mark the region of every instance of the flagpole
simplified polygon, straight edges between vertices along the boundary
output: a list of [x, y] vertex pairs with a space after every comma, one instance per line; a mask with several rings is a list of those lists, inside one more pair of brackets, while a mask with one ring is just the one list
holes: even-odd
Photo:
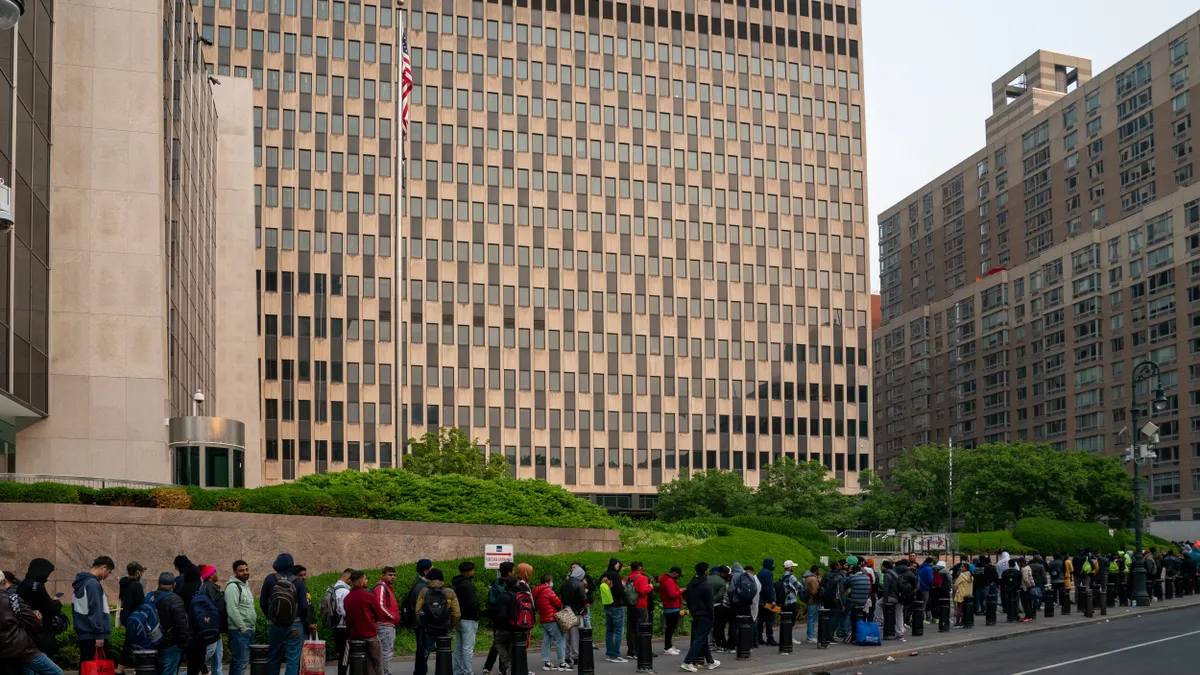
[[[954, 532], [953, 515], [953, 441], [952, 436], [949, 439], [949, 478], [948, 482], [949, 488], [949, 499], [948, 504], [949, 516], [948, 531], [950, 535]], [[949, 546], [949, 541], [946, 545]]]
[[407, 242], [402, 226], [405, 204], [403, 195], [404, 143], [405, 139], [404, 122], [402, 115], [403, 87], [401, 83], [404, 57], [403, 48], [406, 37], [406, 0], [397, 0], [395, 9], [397, 30], [395, 40], [394, 60], [396, 75], [392, 94], [394, 103], [393, 135], [396, 139], [395, 159], [396, 165], [393, 171], [395, 202], [392, 209], [395, 219], [393, 252], [395, 268], [394, 277], [400, 279], [399, 288], [393, 291], [393, 337], [399, 369], [394, 379], [396, 389], [395, 424], [396, 433], [394, 466], [401, 467], [407, 436], [407, 411], [404, 393], [407, 380], [408, 343], [406, 316], [403, 312], [404, 305], [403, 300], [407, 293]]

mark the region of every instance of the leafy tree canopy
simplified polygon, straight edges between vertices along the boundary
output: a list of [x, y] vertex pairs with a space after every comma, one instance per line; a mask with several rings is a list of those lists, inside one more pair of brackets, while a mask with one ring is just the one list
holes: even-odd
[[656, 517], [669, 522], [691, 518], [730, 517], [748, 513], [754, 492], [745, 485], [741, 476], [735, 472], [712, 469], [693, 473], [660, 485], [658, 489], [658, 500], [655, 506]]
[[501, 456], [488, 456], [484, 447], [476, 443], [459, 427], [442, 427], [436, 432], [430, 431], [418, 439], [409, 439], [409, 454], [404, 457], [403, 464], [404, 469], [419, 476], [427, 477], [439, 475], [462, 475], [486, 479], [499, 479], [511, 477], [508, 462]]

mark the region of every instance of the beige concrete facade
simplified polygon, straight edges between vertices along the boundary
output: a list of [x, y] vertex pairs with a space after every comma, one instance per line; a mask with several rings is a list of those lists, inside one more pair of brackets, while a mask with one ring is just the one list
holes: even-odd
[[1007, 104], [1011, 108], [1038, 91], [1050, 91], [1048, 100], [1026, 104], [1026, 115], [1006, 118], [1004, 130], [989, 129], [989, 145], [879, 216], [883, 326], [874, 331], [876, 453], [882, 475], [903, 449], [930, 442], [970, 447], [990, 442], [1028, 440], [1094, 452], [1123, 453], [1129, 437], [1118, 438], [1120, 429], [1132, 426], [1129, 408], [1150, 398], [1144, 383], [1134, 397], [1129, 382], [1135, 364], [1151, 359], [1160, 366], [1169, 406], [1153, 419], [1162, 428], [1158, 459], [1149, 469], [1148, 496], [1163, 520], [1200, 519], [1200, 417], [1191, 415], [1200, 402], [1200, 366], [1193, 365], [1193, 327], [1200, 329], [1200, 273], [1200, 188], [1193, 174], [1197, 81], [1200, 65], [1200, 14], [1195, 14], [1093, 78], [1085, 60], [1040, 52], [1017, 69], [1036, 67], [1043, 82], [1064, 63], [1077, 69], [1079, 86], [1069, 92], [1034, 87]]

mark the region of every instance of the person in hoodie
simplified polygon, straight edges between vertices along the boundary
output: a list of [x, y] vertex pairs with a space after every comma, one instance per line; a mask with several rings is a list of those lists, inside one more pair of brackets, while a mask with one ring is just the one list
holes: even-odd
[[11, 665], [15, 672], [30, 675], [62, 675], [62, 670], [45, 654], [39, 650], [34, 637], [41, 632], [43, 617], [18, 595], [13, 588], [6, 587], [0, 593], [0, 670], [8, 672]]
[[77, 574], [73, 583], [72, 611], [74, 628], [76, 633], [81, 662], [95, 660], [97, 651], [102, 650], [111, 633], [112, 626], [109, 614], [109, 602], [101, 584], [115, 569], [115, 564], [109, 556], [100, 556], [94, 560], [90, 569]]
[[973, 594], [973, 575], [970, 563], [965, 560], [958, 564], [954, 579], [952, 601], [954, 603], [955, 613], [954, 626], [960, 628], [964, 626], [964, 612], [973, 612], [972, 600]]
[[805, 643], [817, 644], [817, 630], [820, 605], [819, 593], [820, 581], [820, 566], [815, 564], [802, 576], [803, 589], [800, 598], [805, 602], [807, 623]]
[[1021, 571], [1017, 568], [1017, 560], [1011, 559], [1007, 562], [1008, 566], [1001, 574], [1001, 593], [1004, 603], [1006, 613], [1010, 611], [1009, 607], [1019, 602], [1022, 579]]
[[[173, 592], [182, 600], [187, 616], [191, 619], [191, 605], [193, 598], [203, 589], [203, 582], [201, 578], [201, 569], [186, 556], [181, 555], [174, 558], [174, 566], [179, 574], [176, 578]], [[189, 623], [190, 632], [185, 650], [187, 665], [187, 675], [197, 675], [208, 672], [205, 658], [208, 646], [195, 639], [195, 626]]]
[[720, 666], [720, 662], [713, 658], [709, 642], [709, 634], [712, 627], [715, 604], [711, 585], [708, 580], [708, 563], [700, 562], [695, 565], [695, 576], [688, 583], [686, 593], [688, 609], [692, 617], [692, 628], [689, 648], [681, 668], [686, 671], [693, 672], [697, 671], [696, 663], [702, 659], [710, 671]]
[[46, 584], [55, 567], [51, 561], [43, 558], [35, 558], [29, 563], [26, 574], [17, 587], [16, 592], [18, 596], [42, 615], [41, 628], [33, 638], [38, 649], [52, 659], [58, 652], [55, 625], [60, 622], [62, 628], [66, 628], [66, 617], [62, 615], [61, 593], [52, 598], [47, 590]]
[[725, 629], [728, 622], [728, 608], [726, 604], [726, 598], [728, 567], [718, 565], [709, 571], [706, 582], [711, 590], [713, 598], [713, 622], [711, 642], [710, 648], [726, 649], [728, 644]]
[[231, 662], [229, 675], [242, 675], [248, 664], [250, 647], [254, 640], [257, 619], [253, 594], [248, 585], [250, 574], [248, 564], [243, 560], [237, 560], [232, 565], [233, 575], [228, 579], [224, 594], [224, 599], [228, 620]]
[[669, 572], [661, 575], [657, 579], [659, 586], [658, 590], [663, 614], [664, 646], [663, 655], [679, 655], [679, 650], [673, 646], [673, 638], [679, 623], [683, 601], [683, 595], [678, 583], [683, 571], [678, 567], [672, 567]]
[[[933, 588], [934, 574], [934, 560], [931, 556], [926, 558], [917, 569], [918, 587], [917, 600], [924, 602], [925, 612], [925, 617], [921, 617], [923, 620], [931, 619], [933, 614], [933, 603], [930, 602], [930, 594]], [[929, 623], [933, 623], [932, 620], [928, 620]], [[914, 621], [918, 619], [914, 617]]]
[[606, 660], [610, 662], [623, 663], [628, 661], [621, 657], [620, 650], [625, 622], [623, 582], [620, 572], [622, 568], [622, 562], [616, 558], [611, 558], [607, 568], [601, 578], [608, 581], [609, 591], [611, 595], [611, 603], [605, 604], [605, 626]]
[[[143, 604], [145, 595], [143, 574], [146, 569], [139, 563], [135, 561], [127, 564], [127, 575], [119, 580], [119, 600], [120, 604], [119, 625], [124, 626], [130, 614]], [[125, 668], [134, 666], [130, 657], [132, 646], [130, 642], [126, 641], [123, 646], [118, 662], [117, 673], [124, 672]]]
[[450, 584], [458, 600], [461, 616], [455, 631], [455, 650], [453, 656], [454, 675], [472, 675], [472, 662], [480, 616], [480, 612], [476, 590], [473, 579], [475, 572], [475, 564], [470, 561], [463, 561], [458, 568], [459, 573], [452, 580]]
[[382, 675], [391, 675], [391, 667], [395, 646], [396, 629], [400, 619], [400, 609], [394, 589], [394, 584], [396, 577], [396, 569], [391, 566], [387, 566], [382, 569], [381, 578], [372, 591], [379, 610], [380, 619], [377, 628], [377, 635], [380, 642]]
[[885, 614], [888, 610], [889, 602], [893, 609], [896, 634], [896, 640], [905, 641], [904, 605], [901, 601], [900, 589], [902, 582], [898, 567], [890, 560], [885, 559], [882, 563], [883, 588], [881, 594], [881, 599], [884, 605], [884, 611], [878, 613], [880, 625], [885, 623]]
[[637, 626], [650, 621], [649, 609], [650, 597], [654, 590], [653, 585], [644, 571], [642, 563], [635, 561], [630, 564], [630, 572], [625, 583], [634, 585], [638, 598], [634, 606], [628, 608], [628, 621], [630, 629], [626, 631], [628, 640], [628, 657], [633, 659], [637, 657], [636, 642]]
[[[413, 608], [412, 616], [414, 624], [413, 628], [416, 638], [415, 666], [413, 675], [428, 675], [428, 657], [430, 649], [429, 637], [424, 629], [420, 624], [419, 616], [415, 611], [415, 601], [428, 582], [425, 575], [433, 567], [432, 560], [421, 558], [416, 565], [416, 575], [404, 600], [406, 607]], [[385, 667], [390, 668], [390, 664], [385, 664]]]
[[731, 568], [726, 591], [726, 602], [731, 625], [727, 645], [730, 653], [736, 653], [737, 632], [735, 626], [736, 616], [751, 616], [752, 604], [757, 594], [757, 580], [738, 562], [734, 562]]
[[[299, 671], [301, 652], [306, 628], [300, 618], [310, 616], [311, 606], [306, 582], [294, 575], [295, 564], [292, 555], [286, 552], [279, 554], [273, 564], [274, 574], [267, 576], [263, 583], [260, 593], [260, 605], [264, 613], [268, 613], [271, 595], [280, 579], [287, 579], [296, 589], [296, 608], [291, 625], [279, 625], [268, 619], [268, 674], [278, 675], [282, 663], [286, 665], [286, 675], [298, 675]], [[315, 632], [316, 626], [308, 626], [309, 631]]]
[[[549, 671], [558, 670], [569, 670], [570, 667], [565, 658], [565, 640], [557, 623], [556, 616], [557, 612], [562, 609], [563, 603], [553, 589], [553, 574], [546, 573], [541, 576], [539, 584], [532, 589], [532, 594], [543, 637], [541, 649], [541, 655], [543, 663], [543, 670]], [[558, 665], [550, 660], [550, 649], [552, 644], [556, 652]]]
[[153, 603], [159, 616], [159, 622], [162, 633], [162, 640], [158, 648], [158, 663], [160, 675], [177, 675], [182, 657], [187, 651], [190, 635], [189, 620], [183, 600], [174, 593], [176, 576], [170, 572], [164, 572], [159, 575], [157, 589], [146, 595], [146, 601]]
[[761, 588], [758, 604], [758, 609], [754, 633], [754, 645], [765, 644], [769, 646], [778, 646], [772, 632], [775, 614], [769, 610], [765, 610], [765, 604], [775, 604], [774, 558], [765, 558], [762, 565], [762, 569], [757, 572], [757, 579]]
[[[214, 565], [205, 565], [200, 568], [202, 584], [201, 589], [217, 608], [221, 618], [220, 626], [227, 626], [228, 615], [223, 592], [217, 584], [217, 571]], [[223, 674], [222, 658], [223, 654], [223, 642], [219, 640], [206, 646], [205, 663], [209, 664], [209, 671], [215, 675]]]
[[[445, 584], [443, 572], [437, 568], [430, 568], [425, 575], [427, 583], [416, 598], [415, 611], [418, 617], [422, 617], [422, 611], [429, 593], [436, 590], [441, 589], [445, 596], [447, 609], [450, 616], [450, 625], [444, 634], [450, 634], [461, 619], [461, 609], [457, 595], [453, 589]], [[439, 629], [428, 629], [428, 636], [432, 641], [442, 634]], [[419, 618], [419, 623], [426, 623]]]
[[[581, 565], [576, 564], [572, 568], [567, 579], [563, 584], [560, 595], [563, 605], [570, 608], [580, 619], [580, 624], [572, 627], [566, 634], [566, 661], [570, 667], [574, 667], [578, 660], [579, 652], [579, 630], [588, 612], [588, 594], [585, 586], [586, 580], [586, 572]], [[470, 675], [470, 673], [464, 673], [461, 675]]]

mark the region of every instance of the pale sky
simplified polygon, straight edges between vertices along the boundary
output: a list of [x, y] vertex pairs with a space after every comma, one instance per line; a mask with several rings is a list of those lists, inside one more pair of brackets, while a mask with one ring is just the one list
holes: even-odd
[[1094, 76], [1197, 10], [1197, 4], [1188, 0], [1013, 0], [997, 3], [977, 0], [862, 0], [866, 132], [873, 291], [878, 291], [877, 215], [985, 145], [984, 121], [991, 112], [991, 83], [1039, 48], [1090, 59]]

